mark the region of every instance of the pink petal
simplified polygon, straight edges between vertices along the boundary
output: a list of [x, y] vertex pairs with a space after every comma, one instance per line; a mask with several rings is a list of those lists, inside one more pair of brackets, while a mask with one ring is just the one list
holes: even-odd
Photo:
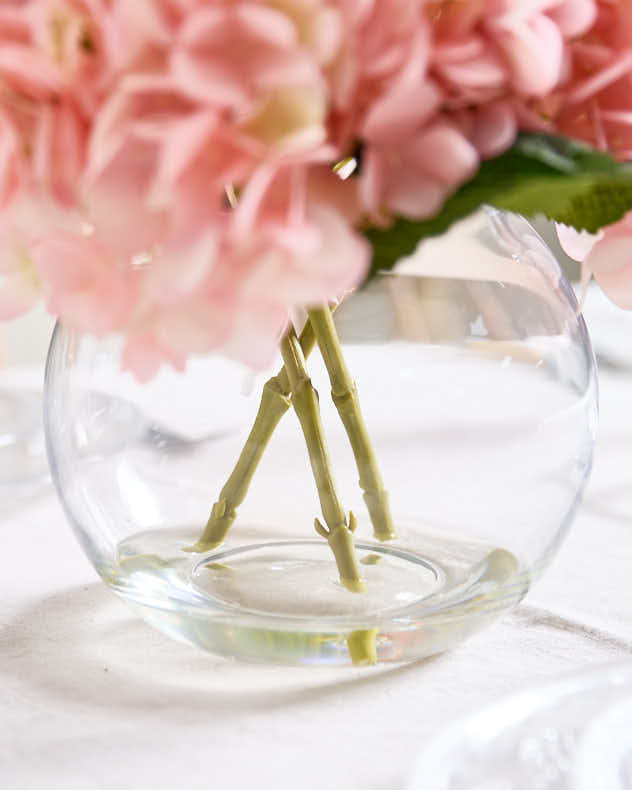
[[433, 49], [432, 58], [433, 63], [441, 66], [446, 64], [457, 63], [457, 64], [477, 58], [484, 54], [486, 47], [485, 42], [481, 36], [477, 35], [472, 35], [462, 39], [461, 38], [444, 42], [437, 43]]
[[518, 125], [515, 112], [508, 102], [496, 102], [482, 106], [475, 114], [475, 118], [470, 140], [482, 158], [490, 158], [501, 154], [512, 145], [518, 132]]
[[548, 14], [560, 29], [564, 36], [570, 38], [579, 36], [585, 33], [591, 28], [597, 17], [597, 13], [598, 9], [595, 0], [564, 0], [548, 11]]
[[494, 52], [483, 52], [473, 57], [462, 61], [442, 64], [439, 68], [440, 73], [443, 78], [461, 89], [482, 88], [488, 89], [493, 88], [497, 89], [506, 84], [508, 75], [507, 70]]
[[45, 189], [62, 204], [73, 205], [77, 200], [77, 189], [85, 162], [86, 150], [86, 131], [85, 126], [70, 102], [64, 102], [51, 107], [46, 105], [41, 109], [33, 141], [32, 162], [32, 176], [38, 186]]
[[20, 187], [26, 180], [26, 167], [22, 159], [19, 135], [7, 115], [0, 108], [0, 211], [4, 208], [15, 195]]
[[597, 282], [607, 296], [616, 304], [625, 309], [632, 309], [632, 242], [630, 238], [614, 238], [610, 239], [606, 237], [595, 245], [586, 261], [587, 266], [593, 274]]
[[371, 218], [375, 222], [381, 212], [383, 195], [385, 188], [385, 166], [382, 155], [372, 146], [368, 146], [363, 153], [363, 160], [362, 169], [359, 178], [359, 195], [360, 201]]
[[617, 57], [606, 66], [588, 78], [577, 83], [567, 95], [567, 100], [572, 103], [580, 103], [599, 93], [600, 91], [616, 82], [622, 77], [632, 72], [632, 51], [628, 50], [620, 53]]
[[196, 157], [204, 144], [209, 142], [212, 131], [217, 127], [218, 119], [214, 113], [208, 111], [193, 114], [175, 122], [162, 132], [162, 144], [160, 150], [158, 163], [151, 191], [150, 199], [153, 205], [160, 203], [162, 195], [173, 195], [174, 184]]
[[245, 239], [252, 229], [256, 220], [262, 201], [266, 193], [278, 171], [278, 164], [269, 162], [260, 166], [251, 177], [247, 186], [241, 196], [237, 207], [234, 212], [231, 230], [232, 238], [238, 241]]
[[441, 96], [438, 86], [426, 78], [429, 49], [429, 43], [425, 35], [420, 35], [414, 45], [411, 58], [398, 76], [388, 87], [384, 95], [372, 104], [363, 125], [363, 136], [369, 140], [382, 143], [392, 142], [419, 128], [426, 119], [437, 110]]
[[258, 302], [252, 310], [244, 309], [240, 311], [239, 319], [232, 328], [229, 336], [222, 346], [221, 351], [227, 356], [245, 363], [255, 370], [265, 370], [274, 360], [278, 353], [279, 340], [288, 321], [288, 311], [274, 304], [265, 310], [262, 304]]
[[168, 364], [178, 371], [184, 371], [186, 362], [186, 356], [174, 351], [167, 346], [162, 345], [157, 339], [150, 334], [133, 336], [127, 339], [122, 356], [122, 368], [131, 372], [140, 383], [145, 383], [154, 378], [163, 364]]
[[88, 152], [88, 163], [85, 179], [88, 182], [94, 181], [112, 161], [126, 141], [132, 136], [152, 137], [150, 132], [153, 128], [153, 137], [159, 137], [161, 129], [167, 128], [171, 122], [180, 120], [193, 112], [195, 105], [179, 91], [174, 81], [169, 75], [134, 74], [123, 78], [115, 91], [111, 93], [98, 115], [92, 131]]
[[60, 73], [43, 55], [30, 47], [16, 44], [5, 44], [0, 49], [0, 75], [16, 89], [37, 100], [48, 100], [51, 96], [61, 92], [63, 85]]
[[567, 255], [574, 260], [580, 262], [585, 260], [595, 245], [603, 235], [603, 233], [595, 234], [588, 233], [587, 231], [578, 231], [574, 228], [564, 225], [560, 223], [556, 223], [556, 230], [559, 242], [562, 248]]
[[502, 50], [512, 69], [512, 82], [517, 92], [532, 96], [541, 96], [551, 91], [560, 81], [563, 59], [563, 40], [559, 28], [550, 18], [539, 13], [529, 18], [523, 18], [518, 15], [507, 14], [490, 24], [490, 31]]
[[61, 317], [67, 324], [80, 330], [102, 335], [108, 332], [122, 329], [131, 315], [138, 290], [131, 270], [121, 268], [109, 249], [93, 237], [88, 237], [65, 232], [59, 232], [42, 239], [32, 245], [31, 254], [34, 264], [43, 280], [48, 310]]
[[439, 122], [427, 131], [421, 134], [410, 147], [408, 156], [414, 161], [416, 166], [423, 170], [430, 177], [451, 187], [462, 183], [475, 174], [480, 162], [479, 155], [470, 142], [455, 128], [447, 124]]
[[599, 285], [610, 299], [618, 305], [626, 309], [632, 309], [632, 212], [620, 221], [604, 229], [601, 237], [594, 245], [588, 254], [585, 261], [586, 267], [591, 271]]
[[440, 209], [447, 197], [448, 191], [445, 185], [429, 178], [420, 178], [418, 173], [407, 170], [401, 170], [387, 189], [386, 202], [390, 210], [397, 214], [414, 219], [429, 218]]

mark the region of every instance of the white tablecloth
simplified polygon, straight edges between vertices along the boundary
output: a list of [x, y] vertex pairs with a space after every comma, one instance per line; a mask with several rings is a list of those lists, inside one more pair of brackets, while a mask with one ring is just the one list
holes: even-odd
[[13, 499], [9, 490], [0, 504], [0, 787], [10, 790], [152, 790], [230, 788], [389, 790], [401, 787], [426, 739], [452, 720], [512, 690], [551, 679], [564, 671], [632, 656], [632, 372], [603, 372], [601, 383], [601, 428], [592, 479], [574, 526], [552, 567], [518, 610], [447, 654], [412, 665], [344, 670], [255, 667], [209, 656], [169, 640], [135, 618], [98, 580], [72, 536], [53, 493], [47, 488], [27, 501]]

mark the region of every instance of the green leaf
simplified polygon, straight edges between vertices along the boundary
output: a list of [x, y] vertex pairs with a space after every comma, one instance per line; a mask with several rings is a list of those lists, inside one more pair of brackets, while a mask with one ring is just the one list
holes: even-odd
[[474, 212], [483, 204], [529, 216], [542, 213], [550, 219], [581, 229], [593, 232], [618, 220], [632, 208], [632, 165], [619, 163], [608, 154], [569, 139], [543, 134], [521, 134], [511, 149], [496, 158], [484, 162], [475, 176], [447, 200], [439, 214], [422, 222], [399, 218], [387, 229], [370, 228], [364, 232], [373, 248], [372, 273], [391, 269], [399, 259], [413, 252], [421, 239], [444, 233], [452, 224]]

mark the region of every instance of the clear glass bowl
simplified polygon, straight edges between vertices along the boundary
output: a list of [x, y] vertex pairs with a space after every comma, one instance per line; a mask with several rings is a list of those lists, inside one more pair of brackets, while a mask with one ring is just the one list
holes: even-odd
[[330, 398], [327, 373], [317, 350], [308, 358], [341, 499], [358, 518], [355, 542], [368, 592], [353, 594], [340, 585], [327, 543], [312, 530], [320, 509], [303, 436], [291, 409], [276, 428], [225, 545], [202, 554], [183, 551], [199, 537], [211, 507], [233, 467], [257, 411], [263, 382], [281, 367], [260, 375], [218, 355], [191, 360], [184, 375], [165, 370], [145, 386], [120, 371], [121, 340], [98, 340], [57, 327], [49, 353], [45, 394], [45, 425], [52, 475], [70, 522], [84, 550], [105, 582], [146, 620], [172, 636], [214, 652], [250, 660], [300, 664], [337, 664], [408, 660], [444, 651], [516, 605], [549, 563], [571, 522], [590, 467], [597, 413], [594, 359], [576, 300], [551, 253], [525, 219], [488, 210], [469, 219], [443, 238], [423, 244], [418, 253], [347, 299], [334, 316], [388, 493], [399, 538], [387, 544], [374, 540], [349, 443]]
[[418, 760], [405, 790], [541, 790], [632, 790], [632, 661], [623, 664], [602, 666], [568, 676], [538, 688], [529, 689], [508, 697], [453, 725], [428, 743]]
[[42, 394], [34, 389], [0, 387], [0, 488], [12, 494], [17, 490], [22, 491], [34, 488], [42, 483], [48, 477], [48, 468], [42, 434]]
[[53, 328], [52, 319], [41, 309], [35, 309], [31, 314], [0, 325], [0, 426], [0, 514], [4, 515], [16, 506], [46, 490], [50, 483], [50, 479], [45, 447], [42, 414], [42, 390], [45, 357]]

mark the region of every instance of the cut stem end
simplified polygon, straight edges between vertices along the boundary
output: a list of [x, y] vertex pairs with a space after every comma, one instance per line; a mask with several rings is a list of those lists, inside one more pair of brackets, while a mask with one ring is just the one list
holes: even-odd
[[205, 553], [213, 550], [219, 547], [223, 543], [223, 539], [215, 542], [199, 541], [194, 544], [190, 546], [185, 547], [181, 550], [187, 553]]
[[378, 629], [352, 631], [347, 638], [347, 645], [352, 662], [354, 666], [364, 666], [373, 665], [378, 662], [377, 649], [377, 641]]

